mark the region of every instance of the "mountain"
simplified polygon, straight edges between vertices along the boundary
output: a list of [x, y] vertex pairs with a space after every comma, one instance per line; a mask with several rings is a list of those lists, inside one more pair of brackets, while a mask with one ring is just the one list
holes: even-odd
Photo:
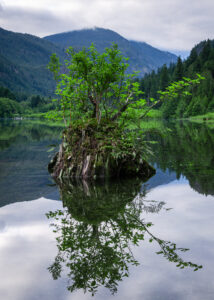
[[55, 53], [59, 56], [61, 60], [64, 60], [65, 54], [63, 50], [48, 41], [32, 35], [11, 32], [0, 28], [0, 85], [4, 86], [16, 92], [34, 94], [32, 93], [47, 95], [53, 93], [55, 86], [52, 75], [47, 68], [51, 54]]
[[110, 47], [112, 43], [116, 43], [124, 56], [129, 58], [129, 66], [128, 72], [139, 71], [139, 75], [141, 76], [152, 71], [165, 64], [169, 65], [171, 63], [177, 61], [177, 56], [173, 54], [159, 50], [143, 42], [130, 41], [126, 39], [117, 33], [111, 30], [100, 28], [96, 28], [92, 29], [87, 29], [79, 30], [56, 34], [44, 37], [44, 39], [49, 41], [64, 49], [68, 48], [69, 46], [73, 47], [75, 51], [79, 51], [84, 47], [88, 48], [91, 44], [93, 42], [99, 52], [103, 52], [106, 47]]
[[173, 52], [178, 58], [180, 56], [182, 60], [187, 59], [190, 54], [190, 51], [188, 50], [173, 50]]
[[130, 57], [129, 64], [129, 72], [136, 71], [140, 71], [140, 76], [150, 72], [155, 69], [164, 64], [169, 64], [176, 60], [176, 56], [172, 54], [158, 50], [145, 43], [129, 41], [118, 34], [110, 30], [98, 28], [94, 29], [88, 29], [63, 33], [41, 38], [28, 34], [16, 33], [0, 28], [0, 85], [8, 88], [12, 91], [21, 94], [39, 94], [47, 96], [53, 94], [55, 87], [55, 83], [52, 75], [47, 68], [51, 54], [56, 53], [62, 63], [66, 57], [65, 50], [68, 46], [73, 46], [76, 52], [84, 47], [89, 47], [93, 41], [96, 46], [98, 51], [102, 52], [105, 48], [110, 46], [113, 42], [117, 43], [124, 56]]
[[204, 40], [199, 43], [193, 48], [191, 52], [194, 51], [196, 51], [199, 56], [204, 49], [205, 46], [206, 48], [208, 43], [208, 47], [214, 48], [214, 40], [211, 40], [207, 39], [209, 40]]

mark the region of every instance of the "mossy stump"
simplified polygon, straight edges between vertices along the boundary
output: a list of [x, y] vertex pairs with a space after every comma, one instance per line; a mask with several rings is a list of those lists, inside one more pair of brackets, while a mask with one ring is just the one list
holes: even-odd
[[145, 180], [155, 174], [155, 169], [142, 159], [142, 153], [136, 150], [132, 142], [127, 138], [127, 134], [117, 125], [109, 121], [104, 120], [99, 124], [93, 119], [86, 122], [79, 122], [72, 126], [69, 126], [63, 133], [63, 139], [58, 152], [53, 158], [49, 164], [48, 169], [52, 176], [57, 179], [66, 178], [80, 178], [84, 179], [88, 178], [121, 177], [131, 177], [138, 176]]

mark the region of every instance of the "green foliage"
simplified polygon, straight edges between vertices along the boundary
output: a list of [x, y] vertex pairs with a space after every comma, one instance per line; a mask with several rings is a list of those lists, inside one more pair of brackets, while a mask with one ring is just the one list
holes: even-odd
[[207, 115], [201, 116], [200, 124], [188, 122], [174, 122], [167, 123], [167, 127], [164, 127], [159, 124], [154, 129], [150, 131], [146, 139], [156, 141], [156, 143], [150, 145], [154, 154], [150, 159], [159, 168], [165, 171], [168, 169], [170, 173], [175, 172], [178, 179], [181, 175], [181, 174], [187, 178], [191, 187], [200, 193], [214, 195], [214, 173], [213, 168], [214, 154], [213, 150], [214, 146], [214, 128], [213, 124], [214, 117], [214, 113], [208, 113]]
[[17, 114], [20, 114], [22, 112], [22, 108], [21, 108], [20, 104], [13, 100], [6, 98], [0, 98], [0, 118], [5, 118], [12, 117]]
[[[141, 89], [144, 93], [148, 103], [152, 93], [155, 98], [158, 94], [158, 90], [162, 88], [163, 74], [169, 79], [169, 82], [177, 81], [182, 81], [182, 78], [188, 77], [189, 78], [194, 78], [196, 73], [200, 73], [204, 80], [197, 86], [192, 87], [192, 83], [186, 90], [187, 94], [177, 94], [177, 99], [175, 102], [169, 101], [164, 101], [162, 108], [164, 118], [181, 118], [206, 113], [213, 110], [214, 79], [214, 41], [207, 40], [207, 41], [202, 42], [193, 48], [187, 60], [182, 62], [182, 61], [179, 57], [177, 63], [167, 68], [165, 67], [160, 68], [156, 74], [154, 73], [148, 75], [143, 78], [141, 82]], [[187, 93], [191, 91], [191, 95]]]
[[150, 242], [157, 242], [160, 247], [160, 251], [156, 254], [161, 254], [168, 260], [175, 263], [180, 268], [190, 267], [196, 270], [203, 267], [196, 264], [184, 261], [179, 254], [189, 249], [183, 248], [178, 248], [175, 243], [162, 240], [155, 236], [150, 232], [150, 228], [153, 224], [142, 219], [142, 212], [150, 212], [157, 213], [161, 210], [165, 203], [145, 200], [146, 189], [144, 185], [142, 189], [140, 180], [131, 181], [111, 182], [102, 181], [102, 182], [95, 184], [87, 182], [77, 183], [68, 180], [63, 182], [58, 182], [64, 209], [48, 213], [47, 217], [53, 220], [52, 224], [54, 231], [57, 235], [56, 240], [58, 249], [58, 253], [53, 264], [48, 268], [54, 279], [58, 279], [65, 267], [68, 275], [68, 289], [71, 293], [79, 288], [94, 295], [100, 286], [107, 287], [113, 295], [117, 290], [119, 282], [125, 277], [129, 277], [129, 265], [137, 266], [139, 263], [132, 253], [132, 249], [140, 244], [148, 237]]
[[214, 112], [208, 112], [208, 113], [201, 115], [193, 116], [189, 118], [192, 121], [198, 123], [202, 123], [206, 122], [206, 126], [213, 128], [214, 126]]
[[30, 104], [32, 108], [37, 107], [43, 103], [45, 103], [45, 102], [44, 98], [43, 98], [38, 95], [36, 96], [32, 96], [30, 100]]
[[63, 50], [51, 43], [43, 39], [31, 35], [11, 32], [0, 28], [0, 43], [1, 47], [0, 60], [0, 70], [1, 76], [0, 81], [0, 85], [7, 87], [12, 91], [19, 94], [26, 93], [28, 96], [33, 94], [48, 95], [52, 95], [55, 88], [55, 84], [53, 79], [47, 68], [50, 56], [53, 52], [57, 53], [61, 60], [64, 60], [65, 54]]
[[[192, 92], [195, 86], [201, 82], [201, 80], [202, 80], [206, 79], [199, 74], [197, 74], [197, 78], [195, 79], [190, 79], [185, 77], [181, 80], [176, 82], [174, 82], [167, 87], [165, 91], [159, 91], [161, 101], [162, 99], [163, 105], [162, 104], [163, 117], [168, 118], [179, 116], [180, 118], [182, 115], [183, 112], [184, 114], [185, 105], [190, 97], [192, 96]], [[179, 101], [175, 101], [175, 99], [179, 99]]]
[[[177, 81], [182, 80], [182, 79], [184, 75], [183, 65], [182, 61], [180, 57], [178, 57], [177, 63], [175, 68], [173, 76], [175, 81]], [[169, 77], [169, 74], [168, 75]]]
[[145, 99], [141, 98], [140, 83], [138, 80], [134, 80], [135, 74], [127, 75], [126, 70], [128, 66], [127, 61], [122, 55], [115, 44], [110, 48], [106, 48], [105, 52], [100, 55], [93, 45], [88, 50], [84, 49], [77, 53], [71, 48], [67, 49], [68, 58], [66, 65], [67, 70], [64, 74], [60, 72], [60, 63], [58, 58], [53, 54], [48, 68], [52, 71], [57, 82], [56, 94], [58, 95], [58, 100], [53, 101], [60, 103], [56, 111], [49, 113], [48, 117], [59, 118], [63, 118], [66, 125], [68, 116], [70, 124], [74, 120], [80, 118], [96, 118], [98, 124], [104, 118], [113, 122], [117, 121], [125, 127], [130, 120], [139, 120], [146, 116], [152, 107], [167, 99], [177, 98], [179, 94], [184, 97], [189, 96], [190, 92], [186, 89], [200, 82], [203, 78], [199, 75], [194, 79], [185, 78], [177, 82], [174, 82], [168, 86], [169, 79], [166, 65], [162, 68], [161, 75], [161, 85], [164, 91], [158, 91], [158, 100], [152, 97], [149, 98], [149, 104]]
[[161, 70], [160, 79], [160, 88], [161, 90], [165, 90], [169, 84], [169, 76], [168, 72], [167, 67], [168, 66], [164, 65]]
[[[95, 118], [90, 119], [73, 121], [71, 125], [63, 131], [63, 141], [62, 145], [63, 149], [62, 156], [62, 163], [57, 164], [54, 172], [59, 178], [74, 177], [81, 177], [83, 165], [88, 165], [89, 167], [84, 175], [86, 177], [98, 178], [101, 177], [122, 177], [141, 176], [142, 179], [150, 177], [154, 174], [155, 170], [144, 161], [147, 157], [149, 150], [148, 143], [143, 141], [142, 132], [138, 130], [124, 131], [124, 127], [105, 119], [101, 120], [100, 124], [98, 124]], [[52, 163], [49, 163], [49, 171], [53, 174]]]
[[[62, 44], [66, 33], [60, 35], [62, 43], [57, 43], [57, 39], [41, 38], [31, 35], [12, 32], [0, 28], [0, 43], [1, 47], [0, 60], [0, 85], [4, 86], [16, 93], [29, 95], [38, 94], [45, 96], [53, 95], [55, 88], [55, 84], [53, 79], [46, 67], [49, 61], [51, 53], [56, 53], [62, 62], [66, 57], [64, 49], [70, 46], [74, 46], [75, 51], [79, 51], [84, 46], [88, 48], [92, 41], [95, 42], [99, 52], [103, 52], [105, 48], [110, 46], [112, 42], [116, 42], [124, 55], [130, 57], [130, 66], [128, 71], [131, 72], [138, 70], [143, 74], [156, 68], [164, 63], [168, 63], [175, 60], [175, 56], [156, 49], [144, 43], [138, 43], [129, 41], [112, 31], [103, 29], [91, 30], [85, 30], [78, 32], [73, 32], [71, 40], [67, 40], [67, 45]], [[6, 94], [1, 97], [8, 97]]]
[[131, 73], [135, 71], [139, 71], [139, 76], [143, 76], [146, 72], [150, 72], [156, 69], [165, 63], [165, 64], [169, 64], [176, 61], [176, 56], [173, 54], [164, 52], [157, 49], [145, 43], [132, 41], [126, 39], [120, 35], [115, 32], [111, 30], [100, 28], [96, 28], [94, 29], [85, 29], [81, 30], [62, 33], [49, 36], [44, 38], [46, 39], [62, 48], [62, 49], [66, 49], [71, 46], [72, 46], [75, 52], [78, 52], [82, 50], [82, 48], [89, 48], [92, 42], [96, 45], [96, 48], [99, 53], [105, 52], [105, 49], [111, 47], [112, 43], [116, 43], [121, 52], [125, 57], [129, 57], [129, 66], [126, 72]]
[[9, 89], [2, 86], [0, 86], [0, 97], [3, 98], [8, 98], [12, 100], [16, 100], [16, 95], [15, 97], [14, 93], [12, 93]]
[[66, 126], [63, 137], [63, 141], [60, 154], [60, 159], [54, 159], [49, 165], [49, 170], [53, 176], [62, 178], [67, 176], [84, 177], [93, 177], [106, 176], [110, 177], [125, 176], [139, 176], [152, 175], [154, 171], [145, 161], [146, 155], [150, 150], [147, 144], [143, 142], [142, 132], [139, 130], [130, 130], [130, 123], [134, 121], [140, 129], [141, 120], [146, 116], [152, 108], [162, 101], [166, 101], [167, 97], [171, 102], [176, 98], [179, 93], [185, 96], [191, 94], [185, 89], [200, 82], [201, 78], [199, 74], [197, 79], [192, 79], [184, 78], [182, 81], [174, 82], [163, 91], [159, 93], [159, 101], [151, 97], [149, 107], [145, 99], [141, 98], [140, 83], [133, 80], [136, 74], [127, 75], [126, 72], [128, 65], [115, 44], [110, 48], [106, 48], [105, 53], [98, 53], [93, 44], [88, 50], [84, 49], [77, 53], [71, 48], [67, 49], [68, 59], [65, 63], [67, 70], [61, 73], [59, 59], [53, 53], [49, 68], [54, 74], [57, 84], [56, 92], [58, 99], [54, 100], [57, 106], [55, 110], [48, 113], [47, 116], [54, 119], [63, 119]]
[[72, 48], [67, 49], [68, 59], [66, 62], [67, 73], [60, 73], [59, 62], [55, 55], [52, 56], [49, 68], [53, 73], [58, 82], [56, 92], [59, 97], [60, 112], [65, 122], [68, 114], [71, 121], [80, 117], [87, 118], [95, 117], [98, 123], [103, 118], [114, 121], [119, 118], [126, 109], [133, 104], [136, 105], [136, 101], [139, 97], [141, 93], [139, 90], [139, 83], [133, 81], [134, 74], [128, 76], [125, 72], [128, 66], [127, 61], [120, 53], [116, 45], [106, 49], [105, 53], [99, 54], [93, 45], [88, 50], [84, 49], [76, 54]]

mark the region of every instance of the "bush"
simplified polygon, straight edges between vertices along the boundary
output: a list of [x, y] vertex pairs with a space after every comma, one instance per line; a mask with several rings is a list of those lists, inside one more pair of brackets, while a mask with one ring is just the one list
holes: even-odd
[[20, 104], [15, 101], [12, 100], [7, 98], [0, 98], [0, 117], [2, 118], [7, 117], [11, 117], [15, 115], [13, 114], [20, 114], [22, 111]]

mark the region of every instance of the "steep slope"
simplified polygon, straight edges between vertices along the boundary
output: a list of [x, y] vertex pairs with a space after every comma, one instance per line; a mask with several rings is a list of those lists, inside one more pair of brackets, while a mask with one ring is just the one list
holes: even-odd
[[76, 52], [84, 47], [89, 47], [93, 41], [96, 45], [98, 51], [102, 52], [105, 48], [110, 46], [113, 42], [117, 43], [125, 57], [130, 57], [129, 64], [129, 72], [136, 71], [140, 71], [139, 76], [152, 71], [165, 63], [168, 64], [176, 60], [176, 56], [172, 54], [158, 50], [144, 43], [129, 41], [113, 31], [99, 28], [68, 32], [50, 36], [42, 39], [33, 35], [17, 33], [5, 30], [0, 27], [0, 85], [8, 88], [14, 92], [33, 94], [50, 95], [54, 92], [55, 84], [52, 75], [47, 69], [51, 54], [55, 52], [62, 62], [66, 58], [65, 49], [69, 46], [73, 46]]
[[99, 52], [103, 52], [106, 47], [110, 47], [113, 42], [117, 44], [124, 56], [129, 57], [129, 61], [130, 67], [128, 71], [140, 71], [139, 75], [143, 75], [152, 71], [156, 69], [164, 64], [169, 64], [176, 61], [178, 59], [175, 55], [168, 52], [161, 51], [145, 43], [140, 42], [130, 41], [124, 38], [115, 32], [111, 30], [99, 28], [93, 29], [87, 29], [62, 33], [48, 36], [43, 38], [65, 49], [71, 46], [76, 50], [74, 51], [78, 51], [84, 47], [89, 47], [93, 41], [96, 47]]
[[205, 114], [214, 111], [214, 40], [206, 40], [201, 42], [192, 49], [188, 58], [183, 61], [179, 58], [176, 64], [172, 65], [168, 68], [165, 66], [159, 69], [157, 73], [152, 73], [144, 77], [141, 83], [141, 88], [148, 100], [151, 97], [158, 98], [158, 91], [166, 88], [171, 82], [180, 80], [184, 77], [195, 78], [197, 73], [201, 74], [205, 79], [197, 86], [192, 90], [192, 94], [187, 97], [180, 96], [174, 101], [169, 100], [165, 101], [162, 106], [163, 116], [166, 118], [180, 118]]
[[[135, 52], [139, 58], [144, 59], [147, 64], [151, 68], [150, 71], [154, 70], [161, 66], [165, 64], [169, 65], [169, 64], [177, 61], [177, 56], [169, 52], [163, 51], [160, 50], [151, 46], [144, 42], [142, 42], [130, 41], [130, 42], [132, 46], [135, 50]], [[154, 67], [155, 65], [155, 69]]]
[[207, 44], [208, 42], [209, 46], [209, 47], [214, 48], [214, 40], [206, 40], [202, 41], [195, 46], [192, 50], [192, 51], [196, 51], [199, 56], [200, 54], [203, 50], [204, 48]]
[[64, 51], [50, 42], [32, 35], [11, 32], [0, 28], [0, 84], [7, 87], [16, 92], [23, 92], [31, 94], [36, 93], [47, 95], [51, 94], [54, 90], [55, 84], [50, 73], [47, 69], [47, 65], [50, 59], [50, 54], [56, 53], [62, 61], [65, 57]]

